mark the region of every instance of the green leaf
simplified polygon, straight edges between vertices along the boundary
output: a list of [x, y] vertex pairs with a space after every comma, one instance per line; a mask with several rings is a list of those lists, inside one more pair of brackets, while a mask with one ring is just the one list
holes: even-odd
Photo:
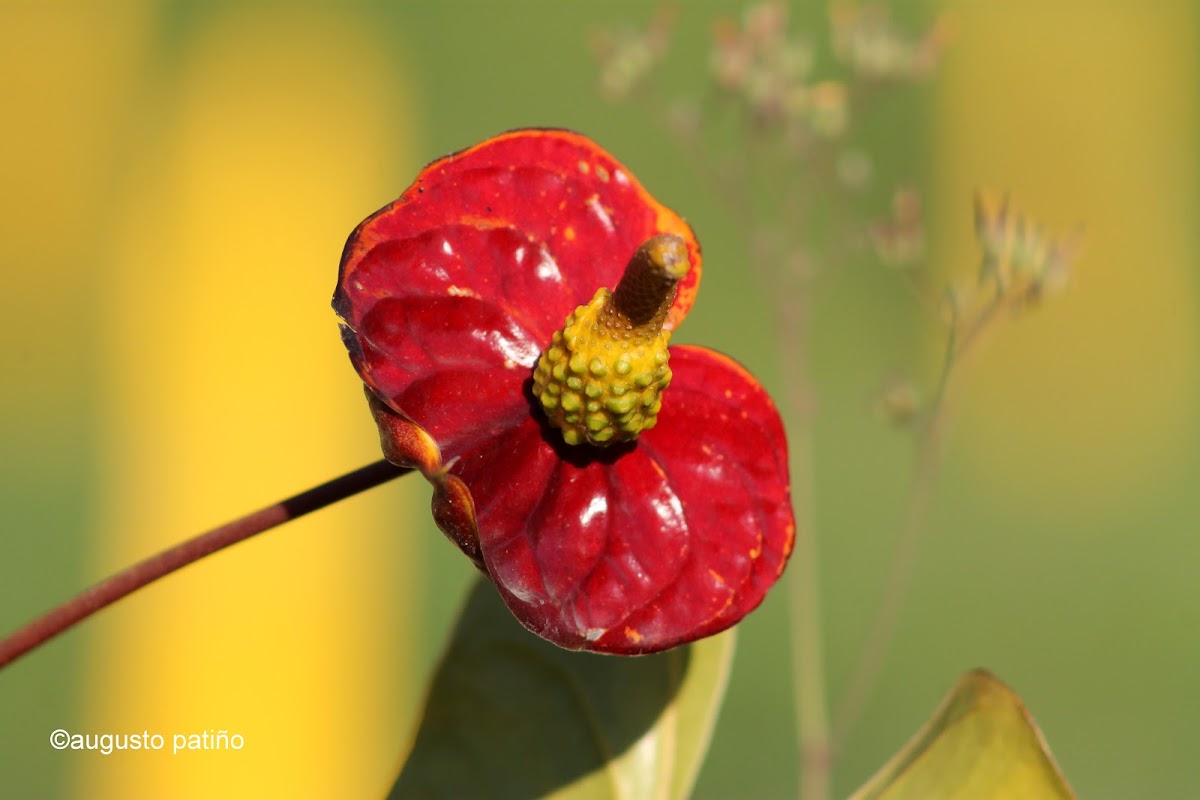
[[986, 670], [975, 670], [963, 676], [936, 712], [914, 738], [853, 796], [852, 800], [970, 800], [1011, 798], [1025, 800], [1072, 800], [1075, 796], [1053, 759], [1039, 730], [1018, 696]]
[[658, 654], [639, 657], [608, 656], [560, 649], [524, 630], [505, 607], [493, 586], [482, 577], [474, 586], [434, 679], [412, 751], [391, 791], [390, 798], [608, 798], [680, 798], [689, 795], [707, 747], [724, 691], [734, 648], [732, 631]]

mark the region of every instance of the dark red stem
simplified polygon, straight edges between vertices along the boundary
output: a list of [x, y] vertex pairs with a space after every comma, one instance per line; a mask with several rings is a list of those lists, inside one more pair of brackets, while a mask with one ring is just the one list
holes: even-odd
[[0, 640], [0, 669], [105, 607], [133, 592], [167, 575], [204, 557], [289, 521], [376, 486], [411, 471], [381, 460], [187, 540], [125, 569], [96, 584]]

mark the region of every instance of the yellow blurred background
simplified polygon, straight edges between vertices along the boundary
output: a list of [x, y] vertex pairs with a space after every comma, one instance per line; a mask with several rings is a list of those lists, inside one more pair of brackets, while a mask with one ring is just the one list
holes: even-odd
[[[587, 132], [623, 159], [660, 198], [690, 217], [706, 247], [705, 287], [680, 341], [701, 342], [742, 358], [774, 392], [788, 343], [773, 342], [762, 295], [739, 268], [747, 256], [720, 204], [640, 110], [601, 101], [585, 42], [596, 27], [648, 19], [641, 2], [559, 5], [214, 2], [0, 3], [0, 255], [7, 292], [0, 348], [3, 536], [0, 540], [0, 628], [5, 632], [104, 575], [182, 538], [379, 458], [377, 440], [328, 306], [343, 239], [360, 219], [396, 196], [425, 161], [517, 125], [563, 125]], [[927, 187], [931, 262], [941, 275], [975, 268], [969, 198], [979, 185], [1006, 191], [1056, 231], [1084, 224], [1087, 247], [1069, 293], [998, 332], [955, 377], [948, 454], [897, 643], [836, 776], [844, 795], [905, 741], [962, 671], [988, 665], [1026, 698], [1081, 797], [1190, 796], [1200, 620], [1197, 389], [1197, 10], [1190, 2], [1022, 2], [896, 9], [914, 27], [947, 8], [956, 34], [939, 75], [903, 121], [921, 134], [907, 141], [879, 122], [880, 209], [891, 177]], [[471, 570], [427, 521], [428, 491], [414, 480], [388, 485], [218, 555], [123, 602], [0, 674], [0, 794], [24, 797], [369, 797], [384, 794], [407, 748], [424, 686]], [[813, 336], [823, 415], [817, 433], [818, 515], [833, 697], [851, 672], [888, 560], [906, 485], [908, 444], [870, 419], [870, 393], [896, 364], [919, 370], [937, 358], [937, 331], [890, 282], [862, 269], [828, 292]], [[696, 796], [795, 796], [785, 612], [775, 596], [743, 626], [730, 693]], [[80, 732], [163, 732], [242, 734], [244, 750], [178, 754], [53, 752], [46, 737], [58, 727]], [[703, 80], [711, 19], [734, 4], [708, 0], [683, 7], [665, 79], [697, 88]], [[794, 3], [793, 27], [822, 31], [823, 9]]]
[[[5, 8], [4, 71], [18, 93], [4, 99], [13, 121], [3, 146], [6, 179], [3, 240], [12, 299], [4, 347], [11, 391], [4, 396], [12, 434], [28, 440], [18, 451], [42, 461], [51, 484], [54, 461], [87, 460], [90, 505], [81, 530], [21, 531], [37, 538], [76, 537], [79, 586], [182, 538], [377, 458], [377, 445], [328, 307], [341, 242], [354, 222], [398, 191], [394, 178], [415, 168], [408, 78], [369, 21], [334, 9], [231, 6], [205, 14], [172, 36], [166, 26], [184, 7], [132, 2], [73, 6], [33, 5]], [[167, 581], [87, 625], [69, 680], [81, 682], [71, 730], [163, 733], [167, 752], [70, 759], [56, 788], [78, 797], [369, 796], [383, 791], [398, 760], [396, 711], [420, 695], [417, 680], [407, 680], [411, 605], [402, 601], [422, 580], [401, 556], [403, 504], [381, 491], [298, 523]], [[172, 754], [173, 734], [218, 734], [244, 737], [242, 750]], [[89, 449], [63, 433], [84, 418]], [[53, 783], [29, 776], [32, 797]]]
[[[1197, 30], [1200, 14], [1184, 3], [1143, 14], [1121, 2], [950, 6], [964, 48], [953, 48], [941, 88], [943, 107], [934, 136], [939, 262], [973, 265], [978, 256], [961, 200], [980, 185], [1009, 190], [1014, 202], [1059, 233], [1082, 227], [1085, 245], [1070, 291], [996, 338], [964, 402], [961, 446], [1000, 495], [994, 499], [1056, 513], [1056, 509], [1103, 515], [1143, 492], [1162, 470], [1178, 464], [1196, 430], [1198, 361], [1196, 320], [1197, 100]], [[1029, 466], [1035, 467], [1036, 479], [1010, 480]]]

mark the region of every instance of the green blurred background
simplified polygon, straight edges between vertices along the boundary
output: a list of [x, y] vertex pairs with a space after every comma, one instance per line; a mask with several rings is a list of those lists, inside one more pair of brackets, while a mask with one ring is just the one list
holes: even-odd
[[[745, 244], [706, 181], [641, 110], [601, 99], [587, 40], [598, 29], [647, 23], [647, 3], [332, 3], [204, 2], [22, 3], [1, 2], [0, 258], [6, 285], [1, 348], [0, 629], [8, 630], [112, 570], [189, 534], [379, 457], [376, 438], [328, 306], [343, 238], [362, 217], [397, 196], [424, 162], [513, 126], [568, 126], [593, 136], [693, 223], [705, 247], [705, 284], [678, 341], [700, 342], [737, 356], [776, 393], [789, 344], [773, 340], [768, 295], [750, 277]], [[1057, 230], [1084, 222], [1088, 248], [1067, 296], [999, 331], [956, 377], [946, 456], [894, 648], [834, 775], [839, 795], [858, 785], [909, 737], [963, 671], [986, 665], [1024, 696], [1081, 797], [1194, 797], [1200, 708], [1200, 513], [1197, 402], [1197, 61], [1200, 15], [1192, 2], [1020, 2], [906, 6], [900, 18], [915, 29], [948, 8], [955, 36], [934, 80], [891, 96], [864, 125], [877, 162], [870, 203], [883, 213], [897, 181], [924, 189], [931, 266], [942, 275], [974, 269], [970, 198], [977, 185], [1003, 189]], [[0, 794], [16, 797], [349, 797], [382, 795], [409, 746], [421, 696], [472, 571], [427, 519], [427, 487], [410, 478], [226, 552], [123, 603], [0, 674]], [[872, 415], [873, 394], [897, 369], [929, 377], [941, 347], [937, 327], [882, 268], [866, 258], [822, 285], [812, 337], [818, 391], [816, 515], [832, 697], [843, 691], [871, 620], [908, 490], [912, 442]], [[731, 685], [697, 797], [791, 797], [797, 790], [785, 595], [779, 590], [743, 625]], [[47, 736], [56, 730], [165, 733], [238, 732], [248, 743], [242, 752], [81, 754], [51, 750]], [[694, 0], [682, 5], [662, 85], [701, 92], [714, 17], [741, 13], [738, 4]], [[794, 4], [792, 26], [825, 41], [821, 4]]]

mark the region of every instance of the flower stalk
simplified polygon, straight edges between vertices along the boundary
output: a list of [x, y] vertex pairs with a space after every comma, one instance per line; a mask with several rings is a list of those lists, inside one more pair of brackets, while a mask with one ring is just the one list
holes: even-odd
[[0, 669], [63, 633], [75, 625], [122, 598], [198, 560], [273, 528], [398, 477], [411, 471], [381, 460], [189, 539], [127, 568], [96, 584], [0, 640]]

